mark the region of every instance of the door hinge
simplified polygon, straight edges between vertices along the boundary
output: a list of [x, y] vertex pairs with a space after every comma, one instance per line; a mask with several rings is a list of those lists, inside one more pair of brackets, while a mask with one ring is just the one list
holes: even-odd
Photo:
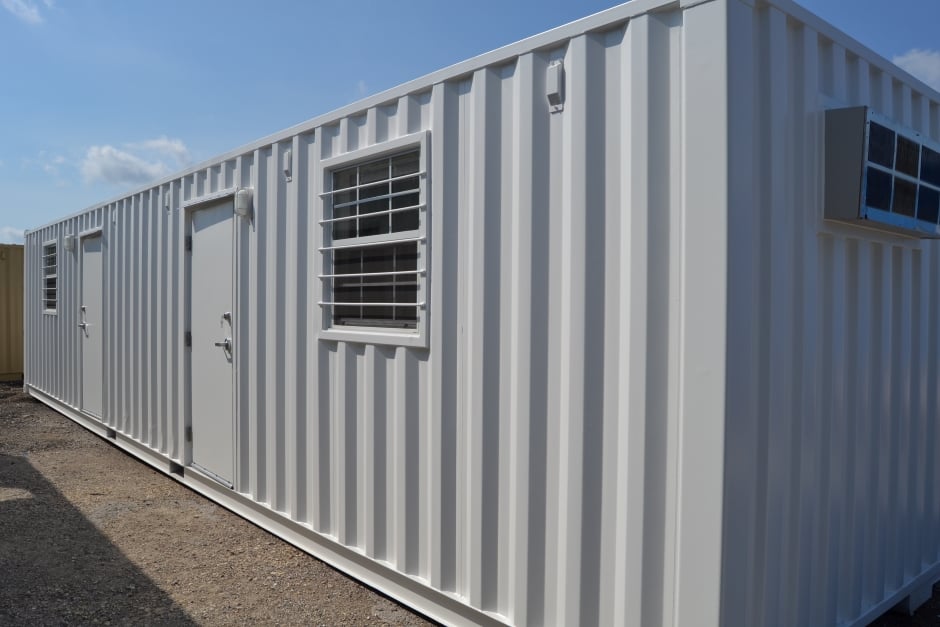
[[185, 429], [185, 438], [187, 442], [192, 442], [193, 437], [192, 428], [191, 426], [187, 426]]
[[192, 250], [193, 245], [192, 236], [186, 236], [185, 238], [184, 245], [185, 251], [191, 252]]
[[184, 335], [184, 344], [187, 348], [192, 346], [192, 337], [191, 332], [187, 331]]

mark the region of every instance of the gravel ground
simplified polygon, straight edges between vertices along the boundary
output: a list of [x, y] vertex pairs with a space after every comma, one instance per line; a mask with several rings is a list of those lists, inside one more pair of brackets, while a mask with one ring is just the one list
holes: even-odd
[[[426, 620], [164, 476], [23, 393], [20, 384], [0, 383], [0, 625], [126, 624], [145, 625], [429, 625]], [[889, 613], [871, 624], [875, 627], [932, 627], [940, 624], [940, 584], [931, 600], [912, 617]]]
[[0, 384], [0, 625], [124, 624], [221, 625], [259, 624], [348, 625], [429, 625], [417, 615], [164, 476], [24, 394], [20, 384]]

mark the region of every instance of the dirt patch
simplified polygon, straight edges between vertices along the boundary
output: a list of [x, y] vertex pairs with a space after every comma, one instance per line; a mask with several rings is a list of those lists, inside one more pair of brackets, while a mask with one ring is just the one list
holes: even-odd
[[421, 617], [169, 479], [24, 394], [20, 384], [0, 383], [0, 624], [170, 624], [231, 625], [235, 624], [376, 625], [428, 625]]

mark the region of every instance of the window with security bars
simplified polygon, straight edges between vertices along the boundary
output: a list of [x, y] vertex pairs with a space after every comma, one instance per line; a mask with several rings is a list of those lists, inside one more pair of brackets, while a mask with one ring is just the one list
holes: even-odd
[[42, 291], [43, 307], [46, 312], [55, 312], [57, 307], [57, 244], [47, 244], [43, 246], [42, 269]]
[[332, 320], [335, 325], [354, 325], [414, 327], [417, 320], [417, 243], [407, 243], [334, 250], [333, 255], [333, 293], [336, 303], [350, 303], [334, 305]]
[[330, 191], [325, 193], [323, 228], [328, 233], [323, 276], [329, 297], [324, 304], [332, 328], [377, 327], [388, 329], [416, 329], [419, 321], [421, 282], [425, 273], [419, 262], [423, 240], [424, 186], [421, 146], [414, 146], [400, 152], [337, 167], [328, 172], [327, 181]]

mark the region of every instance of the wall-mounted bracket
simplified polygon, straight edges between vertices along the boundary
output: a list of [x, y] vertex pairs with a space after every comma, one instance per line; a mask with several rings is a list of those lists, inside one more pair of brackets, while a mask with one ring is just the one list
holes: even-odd
[[564, 106], [565, 77], [563, 61], [554, 61], [547, 67], [546, 84], [546, 93], [549, 105], [549, 109], [551, 113], [563, 112]]
[[286, 181], [290, 182], [292, 179], [292, 155], [291, 150], [286, 150], [282, 155], [282, 168]]

